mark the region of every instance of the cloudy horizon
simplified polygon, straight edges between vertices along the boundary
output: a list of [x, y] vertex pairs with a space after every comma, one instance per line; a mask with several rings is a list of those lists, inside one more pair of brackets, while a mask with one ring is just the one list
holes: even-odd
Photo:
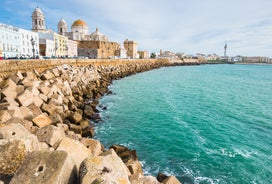
[[138, 42], [139, 46], [139, 50], [147, 50], [151, 52], [159, 52], [160, 49], [189, 54], [194, 54], [198, 53], [223, 55], [225, 42], [229, 45], [227, 54], [231, 56], [239, 55], [246, 56], [263, 56], [272, 57], [271, 48], [272, 50], [272, 12], [269, 10], [272, 5], [272, 1], [268, 0], [251, 0], [250, 2], [245, 0], [230, 0], [225, 2], [213, 0], [192, 0], [188, 2], [185, 0], [171, 0], [167, 1], [163, 0], [117, 0], [113, 1], [103, 0], [98, 1], [90, 0], [83, 0], [79, 1], [71, 0], [62, 1], [44, 0], [2, 0], [0, 22], [31, 30], [31, 15], [34, 9], [38, 6], [43, 12], [45, 16], [47, 28], [57, 31], [57, 23], [62, 17], [67, 23], [69, 31], [72, 23], [78, 19], [84, 20], [88, 25], [90, 32], [94, 32], [96, 27], [112, 41], [122, 43], [126, 38]]

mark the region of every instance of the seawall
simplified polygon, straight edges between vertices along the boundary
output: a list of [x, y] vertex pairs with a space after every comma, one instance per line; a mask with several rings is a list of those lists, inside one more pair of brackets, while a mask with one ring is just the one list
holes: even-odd
[[[107, 151], [99, 141], [93, 139], [95, 123], [100, 121], [99, 112], [96, 108], [100, 97], [110, 92], [108, 88], [112, 81], [126, 76], [166, 66], [196, 64], [200, 63], [169, 64], [168, 60], [158, 60], [154, 59], [146, 60], [72, 60], [61, 59], [59, 60], [30, 60], [6, 61], [0, 62], [0, 70], [2, 77], [0, 77], [0, 180], [13, 183], [53, 183], [61, 178], [61, 183], [88, 183], [101, 181], [123, 183], [162, 183], [166, 184], [173, 183], [181, 183], [173, 176], [167, 176], [160, 174], [157, 178], [150, 176], [143, 176], [142, 168], [137, 156], [136, 151], [119, 145], [114, 145]], [[91, 176], [96, 171], [100, 177]], [[58, 167], [52, 170], [56, 164]]]

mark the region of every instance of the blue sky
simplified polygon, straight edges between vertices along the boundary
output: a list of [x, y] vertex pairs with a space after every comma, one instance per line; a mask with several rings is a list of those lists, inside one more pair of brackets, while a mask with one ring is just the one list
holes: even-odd
[[0, 13], [0, 23], [9, 24], [26, 29], [31, 29], [31, 14], [37, 5], [45, 13], [47, 27], [56, 31], [58, 22], [62, 17], [67, 21], [70, 30], [71, 24], [77, 19], [83, 19], [88, 25], [91, 32], [95, 31], [96, 27], [112, 41], [121, 43], [126, 39], [138, 41], [140, 50], [159, 51], [160, 49], [189, 54], [203, 53], [205, 54], [216, 53], [223, 56], [225, 41], [228, 45], [228, 55], [261, 56], [265, 56], [272, 57], [272, 0], [266, 0], [177, 0], [1, 0]]

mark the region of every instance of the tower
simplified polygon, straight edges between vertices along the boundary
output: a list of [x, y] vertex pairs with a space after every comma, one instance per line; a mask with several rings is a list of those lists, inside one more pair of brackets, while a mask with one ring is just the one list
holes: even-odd
[[37, 32], [39, 32], [46, 31], [45, 20], [43, 12], [38, 7], [36, 8], [35, 9], [32, 14], [32, 31]]
[[58, 23], [58, 32], [59, 34], [64, 36], [67, 31], [67, 25], [64, 19], [61, 19]]
[[224, 49], [224, 57], [226, 60], [227, 56], [227, 44], [225, 44]]

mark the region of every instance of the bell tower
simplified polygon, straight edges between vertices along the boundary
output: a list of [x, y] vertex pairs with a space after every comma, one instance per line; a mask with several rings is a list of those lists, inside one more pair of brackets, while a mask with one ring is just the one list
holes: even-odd
[[64, 19], [61, 19], [58, 23], [58, 34], [63, 35], [64, 36], [68, 29], [67, 30], [67, 25]]
[[32, 14], [32, 31], [37, 32], [39, 32], [46, 31], [45, 20], [44, 15], [40, 8], [37, 7], [37, 9], [36, 7]]

